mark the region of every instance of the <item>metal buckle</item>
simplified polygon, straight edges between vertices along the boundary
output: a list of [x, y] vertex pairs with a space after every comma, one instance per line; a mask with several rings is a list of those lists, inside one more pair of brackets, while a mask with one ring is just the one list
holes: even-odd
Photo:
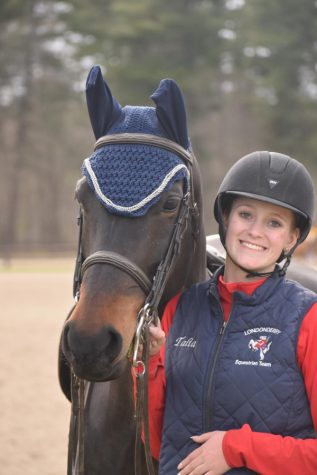
[[135, 334], [133, 348], [132, 365], [134, 369], [135, 375], [137, 377], [143, 376], [146, 370], [145, 363], [140, 359], [138, 359], [138, 352], [141, 342], [144, 342], [143, 332], [144, 332], [145, 325], [150, 325], [154, 318], [150, 305], [147, 302], [140, 310], [138, 316], [138, 321], [137, 328]]

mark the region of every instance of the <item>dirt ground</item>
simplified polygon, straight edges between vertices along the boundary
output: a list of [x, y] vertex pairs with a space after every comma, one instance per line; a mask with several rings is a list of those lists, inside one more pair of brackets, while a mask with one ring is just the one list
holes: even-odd
[[0, 475], [62, 475], [66, 473], [67, 442], [70, 407], [59, 387], [57, 375], [57, 351], [60, 333], [66, 315], [72, 304], [72, 284], [73, 260], [56, 259], [48, 260], [14, 260], [9, 268], [0, 263], [0, 438]]
[[22, 259], [12, 261], [10, 267], [0, 261], [0, 425], [0, 475], [66, 475], [68, 429], [70, 410], [70, 405], [60, 390], [57, 375], [57, 353], [59, 339], [64, 320], [73, 303], [72, 294], [73, 259], [53, 259]]

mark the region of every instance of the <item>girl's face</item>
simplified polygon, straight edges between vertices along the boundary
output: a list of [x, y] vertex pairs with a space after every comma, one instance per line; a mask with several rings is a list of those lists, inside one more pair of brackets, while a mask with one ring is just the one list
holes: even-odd
[[240, 281], [251, 280], [246, 278], [246, 274], [236, 263], [246, 269], [258, 272], [272, 272], [278, 259], [283, 251], [289, 251], [295, 244], [299, 236], [299, 229], [295, 227], [295, 218], [292, 211], [282, 207], [261, 201], [245, 197], [238, 197], [234, 199], [230, 213], [224, 218], [224, 222], [226, 230], [226, 246], [228, 253], [225, 269], [224, 277], [226, 281]]

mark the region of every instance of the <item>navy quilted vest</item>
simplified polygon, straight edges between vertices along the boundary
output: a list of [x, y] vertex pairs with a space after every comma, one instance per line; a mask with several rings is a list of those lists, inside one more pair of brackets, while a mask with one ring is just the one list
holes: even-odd
[[[166, 401], [159, 473], [163, 475], [174, 475], [178, 472], [176, 467], [181, 460], [198, 446], [189, 437], [209, 431], [239, 428], [246, 422], [254, 431], [284, 435], [300, 438], [315, 437], [311, 415], [301, 372], [297, 365], [296, 352], [299, 328], [303, 318], [317, 298], [316, 294], [291, 281], [274, 274], [261, 285], [251, 296], [238, 292], [234, 294], [233, 306], [227, 325], [223, 324], [223, 315], [217, 291], [217, 274], [211, 281], [196, 285], [181, 296], [168, 337], [165, 368], [167, 381]], [[229, 474], [250, 474], [254, 472], [246, 468], [230, 469]]]

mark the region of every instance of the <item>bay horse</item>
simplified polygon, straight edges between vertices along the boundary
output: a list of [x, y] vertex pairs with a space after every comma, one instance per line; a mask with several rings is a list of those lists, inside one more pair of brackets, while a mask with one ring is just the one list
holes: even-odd
[[[87, 381], [82, 422], [84, 426], [84, 455], [80, 463], [77, 447], [71, 444], [68, 459], [68, 474], [83, 473], [90, 475], [134, 475], [134, 450], [136, 426], [131, 365], [127, 356], [136, 330], [139, 312], [145, 301], [154, 303], [159, 318], [167, 301], [179, 291], [207, 278], [206, 263], [206, 241], [203, 224], [202, 195], [198, 164], [192, 152], [188, 136], [185, 106], [181, 90], [172, 79], [163, 80], [151, 97], [156, 107], [134, 106], [122, 107], [113, 96], [98, 66], [94, 66], [88, 76], [86, 86], [87, 105], [92, 126], [97, 141], [94, 154], [83, 162], [82, 172], [84, 176], [78, 181], [75, 194], [80, 206], [80, 234], [74, 282], [74, 291], [77, 301], [63, 327], [59, 355], [59, 373], [61, 388], [71, 401], [71, 371], [78, 379]], [[77, 413], [72, 411], [70, 442], [74, 425]], [[147, 473], [143, 457], [143, 473]]]

